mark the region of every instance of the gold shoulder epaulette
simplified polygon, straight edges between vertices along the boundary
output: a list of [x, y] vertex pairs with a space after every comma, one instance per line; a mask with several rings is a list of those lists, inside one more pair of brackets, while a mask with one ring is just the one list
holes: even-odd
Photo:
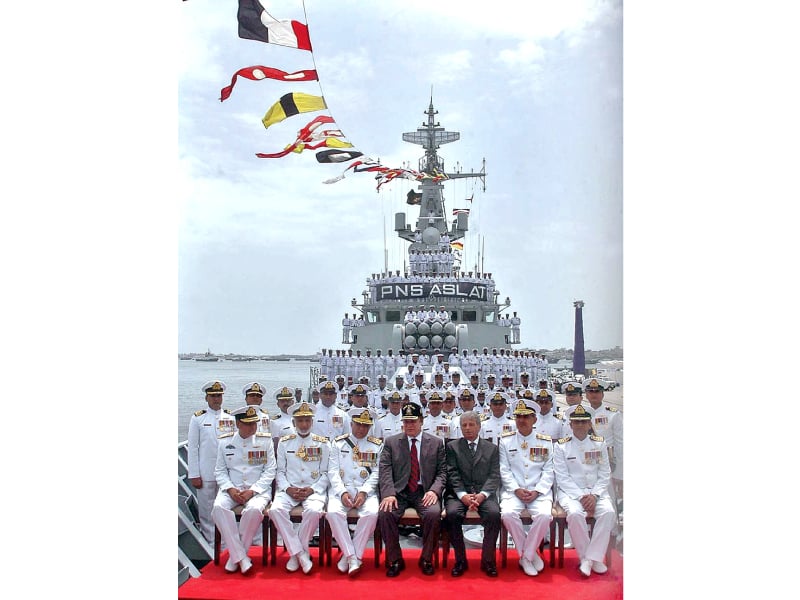
[[317, 441], [328, 443], [330, 441], [328, 437], [323, 436], [316, 434], [312, 434], [312, 440]]
[[223, 409], [225, 413], [230, 414], [231, 414], [231, 410], [227, 409]]
[[229, 432], [218, 436], [218, 439], [221, 439], [233, 436], [234, 434], [233, 432]]
[[343, 440], [349, 437], [349, 434], [342, 434], [342, 435], [335, 437], [335, 441], [338, 441]]
[[446, 421], [447, 419], [448, 421], [452, 419], [452, 416], [450, 415], [442, 415]]
[[552, 441], [552, 437], [549, 435], [538, 433], [536, 435], [537, 440], [538, 439], [549, 441]]
[[485, 413], [481, 413], [480, 415], [480, 419], [483, 421], [487, 420], [489, 419], [489, 415]]
[[206, 409], [202, 409], [197, 411], [193, 415], [197, 417], [201, 416], [207, 412]]
[[564, 414], [560, 412], [556, 412], [558, 413], [553, 414], [554, 417], [560, 420], [565, 420]]
[[517, 434], [516, 433], [515, 431], [510, 431], [508, 432], [502, 433], [500, 437], [507, 437], [513, 435]]
[[608, 406], [606, 406], [606, 410], [613, 412], [618, 412], [618, 409], [614, 407]]
[[287, 441], [295, 438], [296, 436], [296, 434], [292, 433], [293, 434], [288, 434], [284, 436], [281, 437], [279, 441]]
[[591, 435], [589, 436], [592, 441], [598, 442], [602, 442], [604, 441], [604, 437], [602, 436]]
[[560, 444], [563, 444], [568, 442], [572, 439], [571, 436], [566, 436], [568, 437], [561, 438], [556, 441]]
[[262, 437], [271, 438], [271, 435], [268, 433], [256, 432], [256, 437]]
[[383, 443], [383, 439], [381, 438], [371, 436], [367, 436], [367, 440], [375, 444], [379, 445]]
[[270, 416], [271, 420], [277, 420], [281, 418], [281, 413], [279, 413], [273, 416]]

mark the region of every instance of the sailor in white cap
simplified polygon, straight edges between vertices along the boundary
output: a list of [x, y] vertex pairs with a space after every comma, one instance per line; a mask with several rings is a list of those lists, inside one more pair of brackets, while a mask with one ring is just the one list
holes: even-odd
[[423, 411], [424, 417], [422, 431], [435, 435], [444, 440], [448, 439], [450, 426], [450, 417], [446, 415], [442, 412], [445, 393], [433, 390], [427, 400], [427, 406], [426, 411]]
[[535, 392], [531, 390], [526, 390], [523, 395], [524, 398], [532, 398], [540, 408], [540, 412], [537, 418], [536, 428], [538, 432], [551, 436], [552, 440], [557, 440], [562, 435], [562, 428], [565, 420], [562, 414], [553, 412], [555, 396], [551, 389], [541, 389]]
[[[269, 433], [256, 433], [260, 420], [259, 408], [248, 404], [231, 412], [236, 419], [237, 433], [219, 444], [215, 473], [219, 490], [213, 506], [212, 517], [229, 552], [229, 558], [224, 568], [229, 572], [240, 570], [244, 575], [252, 568], [252, 562], [247, 554], [255, 536], [258, 532], [263, 519], [263, 512], [271, 498], [271, 486], [276, 474], [276, 459], [272, 441]], [[238, 505], [244, 505], [238, 526], [233, 510]]]
[[255, 407], [259, 416], [259, 420], [257, 433], [270, 434], [270, 415], [265, 411], [261, 407], [263, 396], [266, 392], [265, 387], [256, 381], [245, 384], [242, 389], [242, 392], [247, 406], [251, 405]]
[[295, 431], [292, 421], [292, 416], [290, 413], [290, 407], [296, 403], [291, 388], [284, 386], [275, 392], [276, 401], [279, 411], [271, 417], [270, 424], [270, 433], [276, 445], [278, 439]]
[[[286, 566], [287, 571], [293, 572], [301, 568], [306, 575], [313, 567], [308, 550], [310, 541], [318, 527], [327, 497], [330, 444], [328, 438], [311, 433], [315, 408], [304, 402], [292, 408], [293, 422], [296, 432], [280, 438], [277, 449], [276, 495], [269, 512], [270, 516], [283, 540], [290, 557]], [[299, 504], [303, 505], [303, 516], [299, 528], [295, 530], [289, 516], [291, 509]]]
[[498, 446], [500, 437], [504, 434], [516, 431], [516, 425], [514, 419], [508, 415], [508, 410], [507, 408], [509, 396], [506, 392], [497, 391], [489, 397], [489, 413], [487, 418], [483, 422], [480, 431], [480, 437], [487, 439]]
[[208, 542], [213, 544], [214, 536], [214, 525], [210, 515], [218, 489], [214, 472], [216, 463], [218, 443], [220, 439], [231, 437], [235, 431], [235, 423], [228, 410], [222, 410], [223, 396], [226, 386], [222, 381], [212, 380], [202, 386], [208, 408], [196, 411], [189, 421], [187, 450], [188, 472], [189, 481], [196, 490], [198, 510], [201, 531]]
[[604, 395], [605, 387], [597, 378], [591, 377], [584, 384], [584, 393], [593, 413], [592, 428], [593, 433], [604, 438], [609, 449], [610, 461], [615, 488], [619, 491], [623, 477], [623, 428], [622, 413], [604, 402]]
[[[592, 423], [592, 414], [581, 405], [576, 405], [567, 411], [573, 435], [559, 439], [554, 448], [554, 465], [557, 484], [557, 500], [567, 513], [567, 525], [571, 532], [571, 539], [580, 561], [579, 570], [584, 577], [589, 577], [592, 572], [601, 574], [607, 572], [604, 560], [611, 533], [616, 521], [615, 513], [608, 489], [611, 473], [605, 441], [602, 437], [589, 434]], [[595, 522], [590, 538], [585, 516], [594, 516]]]
[[[365, 408], [370, 414], [374, 425], [378, 418], [378, 414], [373, 407], [369, 405], [369, 389], [367, 385], [359, 383], [351, 386], [350, 391], [352, 403], [352, 407], [347, 412], [348, 417], [352, 417], [353, 409], [359, 409], [359, 415]], [[371, 426], [367, 434], [374, 437], [376, 433]], [[348, 435], [343, 433], [342, 435]]]
[[[552, 518], [552, 488], [554, 480], [552, 437], [534, 431], [536, 416], [540, 409], [533, 400], [523, 398], [516, 401], [513, 410], [517, 431], [501, 436], [500, 451], [500, 469], [503, 488], [501, 499], [501, 520], [511, 535], [518, 553], [520, 566], [528, 576], [536, 576], [544, 567], [544, 563], [538, 552], [538, 548], [547, 532]], [[526, 534], [519, 513], [526, 508], [533, 519], [530, 528]]]
[[401, 410], [403, 403], [408, 401], [409, 395], [403, 390], [395, 390], [387, 395], [388, 411], [384, 416], [379, 419], [374, 429], [376, 436], [385, 439], [387, 436], [402, 432], [402, 425]]
[[326, 382], [318, 386], [320, 393], [320, 403], [315, 407], [312, 432], [331, 439], [349, 431], [349, 418], [345, 410], [336, 405], [336, 390], [334, 385], [330, 382]]
[[[337, 437], [332, 443], [329, 467], [329, 478], [330, 484], [328, 492], [327, 518], [333, 535], [343, 554], [337, 565], [340, 572], [355, 576], [360, 570], [366, 545], [371, 539], [376, 525], [379, 506], [377, 494], [378, 472], [378, 458], [383, 446], [382, 440], [368, 434], [374, 424], [373, 416], [367, 408], [352, 408], [349, 412], [351, 423], [351, 432]], [[347, 520], [347, 512], [354, 508], [358, 511], [359, 518], [351, 540]]]
[[391, 390], [387, 387], [387, 377], [384, 373], [378, 376], [378, 386], [368, 392], [368, 404], [373, 408], [378, 419], [385, 414], [386, 410], [383, 403], [385, 394]]
[[[562, 384], [561, 388], [561, 392], [565, 394], [565, 400], [567, 405], [566, 409], [568, 410], [572, 407], [579, 405], [582, 405], [582, 400], [583, 386], [578, 381], [569, 381]], [[566, 418], [562, 424], [562, 431], [560, 437], [566, 437], [571, 435], [572, 431], [568, 420]], [[589, 410], [592, 412], [588, 405], [583, 405], [585, 409]]]

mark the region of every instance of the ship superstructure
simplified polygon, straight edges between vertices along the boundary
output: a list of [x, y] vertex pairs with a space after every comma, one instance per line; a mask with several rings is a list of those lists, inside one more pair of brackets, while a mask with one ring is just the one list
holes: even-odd
[[[444, 160], [436, 154], [441, 145], [456, 141], [461, 137], [458, 132], [446, 131], [435, 119], [436, 112], [432, 98], [426, 113], [428, 119], [415, 131], [402, 134], [403, 141], [423, 146], [425, 153], [419, 161], [419, 172], [424, 174], [417, 192], [410, 190], [407, 203], [420, 206], [416, 223], [406, 223], [406, 212], [395, 213], [394, 229], [399, 238], [409, 242], [407, 267], [375, 275], [361, 294], [361, 302], [353, 298], [351, 308], [359, 312], [359, 326], [352, 327], [351, 350], [389, 350], [414, 352], [425, 349], [429, 354], [440, 352], [447, 354], [454, 347], [460, 351], [487, 348], [508, 349], [519, 340], [518, 334], [512, 335], [510, 324], [501, 316], [511, 303], [507, 296], [502, 303], [491, 274], [473, 271], [456, 262], [445, 260], [437, 262], [434, 257], [452, 258], [452, 243], [464, 240], [469, 227], [469, 216], [466, 212], [455, 215], [450, 224], [445, 213], [443, 190], [445, 181], [462, 178], [478, 178], [485, 188], [485, 159], [480, 172], [446, 172]], [[446, 314], [445, 318], [409, 318], [410, 312], [419, 315], [423, 310]]]

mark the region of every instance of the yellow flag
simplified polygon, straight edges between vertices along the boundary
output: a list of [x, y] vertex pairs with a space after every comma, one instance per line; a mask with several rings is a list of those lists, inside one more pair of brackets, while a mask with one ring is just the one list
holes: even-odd
[[269, 108], [262, 121], [266, 128], [289, 117], [300, 113], [311, 112], [327, 108], [324, 98], [320, 96], [315, 96], [296, 92], [287, 94], [281, 97], [279, 101]]

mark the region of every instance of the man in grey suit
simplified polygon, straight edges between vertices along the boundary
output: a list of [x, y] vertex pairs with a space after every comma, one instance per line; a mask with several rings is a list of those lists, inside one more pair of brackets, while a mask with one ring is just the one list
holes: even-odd
[[413, 507], [421, 517], [423, 544], [419, 565], [424, 575], [434, 575], [432, 557], [438, 546], [441, 509], [440, 500], [446, 484], [446, 468], [444, 444], [440, 438], [422, 431], [422, 408], [416, 403], [407, 403], [401, 408], [403, 432], [386, 437], [379, 461], [379, 490], [381, 499], [378, 523], [386, 549], [387, 577], [396, 577], [405, 567], [399, 541], [399, 521], [407, 507]]
[[452, 441], [446, 447], [447, 477], [447, 491], [445, 496], [446, 522], [455, 556], [455, 564], [451, 572], [452, 577], [460, 577], [468, 567], [462, 527], [467, 510], [474, 510], [479, 513], [484, 529], [481, 559], [481, 570], [491, 577], [497, 577], [496, 558], [496, 546], [501, 524], [500, 508], [497, 498], [500, 482], [499, 450], [497, 445], [485, 439], [479, 438], [481, 420], [478, 412], [468, 411], [460, 416], [460, 425], [463, 437]]

